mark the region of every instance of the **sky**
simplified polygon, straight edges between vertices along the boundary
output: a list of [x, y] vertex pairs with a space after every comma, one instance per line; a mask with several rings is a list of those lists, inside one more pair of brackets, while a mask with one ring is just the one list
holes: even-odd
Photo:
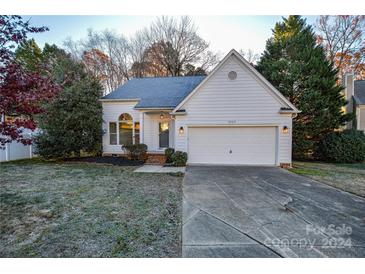
[[[275, 23], [281, 20], [281, 16], [191, 16], [200, 36], [210, 43], [210, 49], [221, 54], [225, 54], [233, 48], [237, 50], [241, 49], [246, 50], [250, 49], [257, 53], [263, 52], [266, 40], [271, 36]], [[108, 29], [113, 30], [128, 37], [131, 36], [137, 31], [149, 25], [158, 16], [61, 16], [57, 15], [49, 16], [23, 16], [27, 19], [34, 25], [39, 26], [48, 26], [50, 31], [43, 33], [30, 35], [30, 37], [35, 39], [38, 44], [43, 47], [45, 43], [55, 44], [61, 46], [66, 38], [70, 37], [74, 40], [78, 40], [86, 37], [87, 29], [101, 30]], [[305, 16], [309, 24], [314, 24], [316, 20], [316, 16]]]

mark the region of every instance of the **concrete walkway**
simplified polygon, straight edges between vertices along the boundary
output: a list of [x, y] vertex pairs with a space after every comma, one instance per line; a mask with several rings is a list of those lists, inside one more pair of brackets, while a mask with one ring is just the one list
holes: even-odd
[[180, 173], [178, 172], [184, 173], [185, 171], [185, 167], [166, 167], [158, 165], [143, 165], [143, 166], [134, 170], [134, 172], [149, 173]]
[[184, 257], [365, 257], [365, 199], [333, 188], [306, 178], [275, 167], [195, 167], [188, 167], [184, 178], [183, 225], [182, 237]]

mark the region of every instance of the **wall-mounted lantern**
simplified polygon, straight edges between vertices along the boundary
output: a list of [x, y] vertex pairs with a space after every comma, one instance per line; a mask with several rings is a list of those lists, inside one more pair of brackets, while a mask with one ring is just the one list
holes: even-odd
[[160, 118], [160, 119], [164, 119], [164, 115], [161, 111]]
[[287, 126], [283, 126], [282, 131], [284, 134], [285, 134], [289, 133], [289, 128]]
[[179, 134], [182, 135], [184, 134], [184, 128], [181, 126], [179, 129]]

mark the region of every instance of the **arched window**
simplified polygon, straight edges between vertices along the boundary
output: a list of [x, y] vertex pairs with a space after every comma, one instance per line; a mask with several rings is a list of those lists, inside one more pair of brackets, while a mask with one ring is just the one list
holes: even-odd
[[120, 115], [119, 120], [119, 145], [128, 145], [133, 144], [133, 120], [131, 115], [127, 113], [124, 113]]

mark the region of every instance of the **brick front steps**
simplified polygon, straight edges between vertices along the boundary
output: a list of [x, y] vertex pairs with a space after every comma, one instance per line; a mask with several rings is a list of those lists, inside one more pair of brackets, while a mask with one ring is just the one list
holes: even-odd
[[150, 165], [164, 165], [166, 161], [166, 158], [164, 154], [154, 154], [148, 153], [148, 157], [145, 164]]

